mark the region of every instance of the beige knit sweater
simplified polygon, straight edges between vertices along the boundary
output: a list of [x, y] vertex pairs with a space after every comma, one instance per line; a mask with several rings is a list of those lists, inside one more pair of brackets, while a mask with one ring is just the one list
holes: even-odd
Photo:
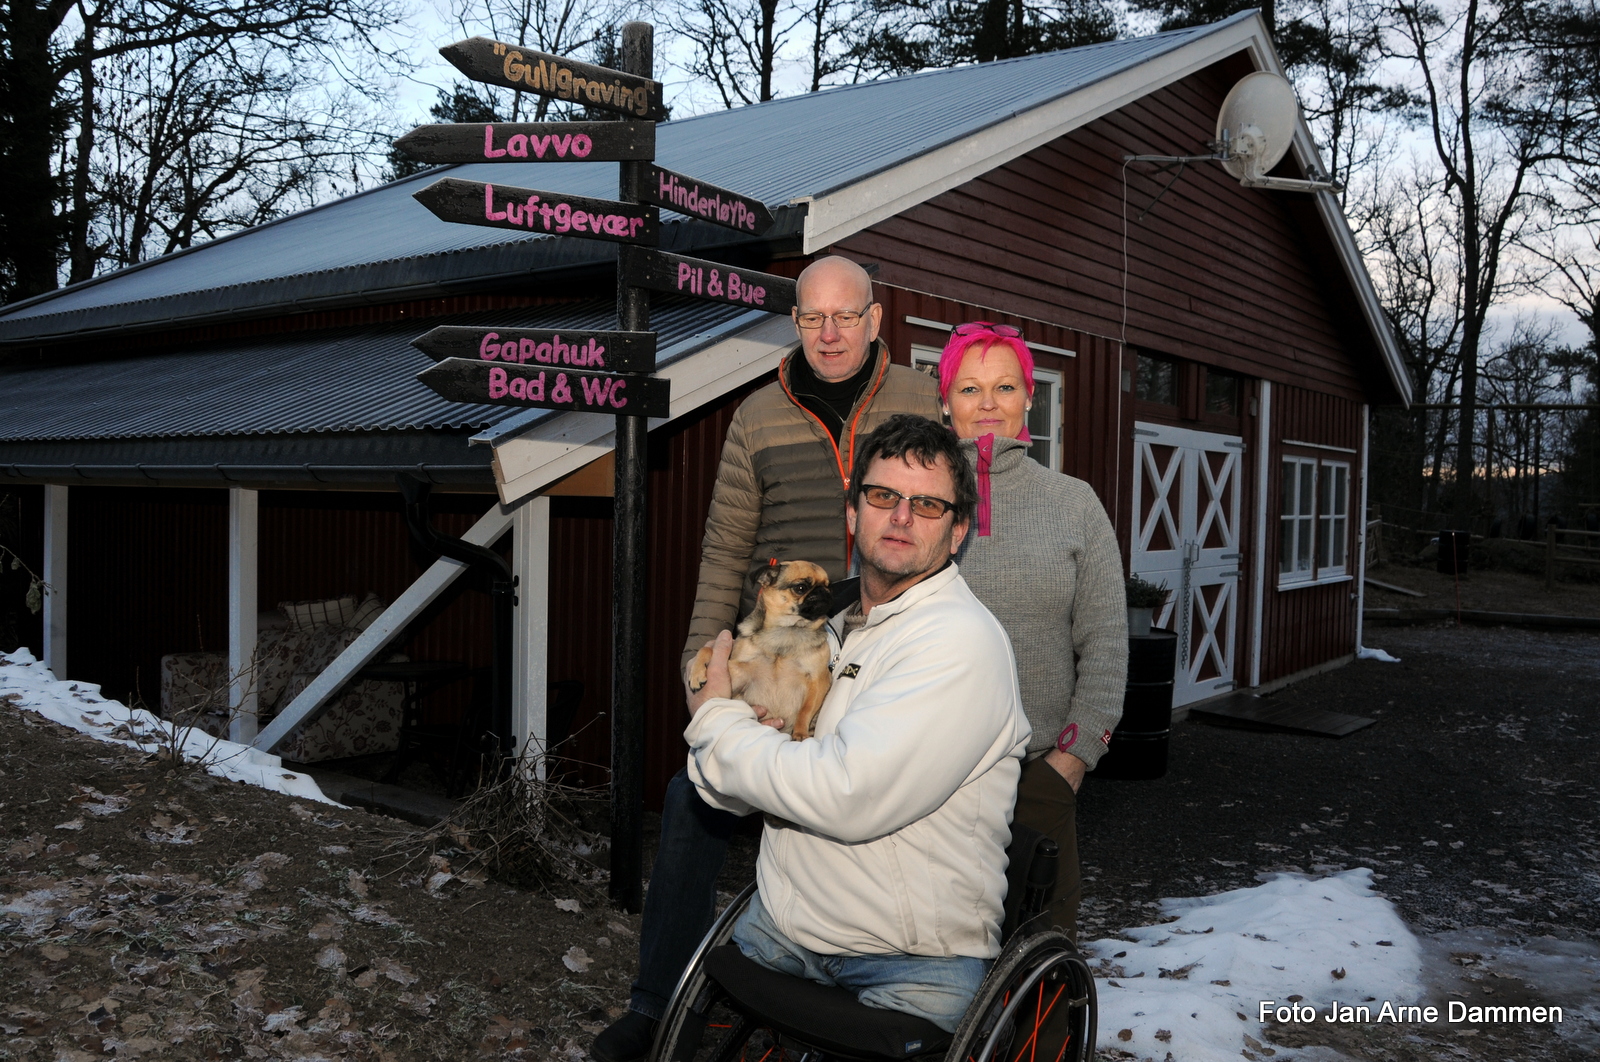
[[[989, 534], [982, 534], [981, 519], [975, 519], [957, 558], [962, 577], [1008, 632], [1016, 659], [1022, 700], [1033, 732], [1029, 753], [1060, 746], [1093, 768], [1106, 748], [1105, 740], [1120, 719], [1126, 676], [1128, 639], [1122, 558], [1106, 511], [1091, 487], [1081, 480], [1048, 470], [1027, 456], [1026, 442], [995, 437], [989, 477]], [[975, 441], [961, 442], [967, 459], [981, 470]]]

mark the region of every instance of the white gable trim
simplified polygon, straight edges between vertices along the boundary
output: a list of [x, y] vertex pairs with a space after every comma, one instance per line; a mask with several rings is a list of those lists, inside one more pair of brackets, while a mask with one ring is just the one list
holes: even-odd
[[[744, 330], [661, 369], [657, 375], [671, 380], [670, 418], [650, 420], [649, 427], [655, 429], [702, 406], [776, 368], [783, 356], [798, 343], [793, 324], [789, 317], [769, 315]], [[584, 413], [568, 413], [542, 422], [521, 435], [495, 446], [493, 465], [501, 499], [506, 504], [537, 492], [613, 450], [615, 431], [614, 418]]]
[[[809, 255], [974, 179], [1072, 131], [1235, 53], [1246, 52], [1255, 68], [1284, 75], [1264, 22], [1258, 12], [1220, 25], [1217, 31], [1103, 80], [831, 193], [811, 198], [804, 230], [804, 251]], [[1408, 407], [1412, 399], [1412, 385], [1377, 293], [1338, 202], [1329, 192], [1315, 193], [1316, 204], [1396, 391]], [[1292, 148], [1304, 171], [1322, 170], [1313, 137], [1302, 113]]]

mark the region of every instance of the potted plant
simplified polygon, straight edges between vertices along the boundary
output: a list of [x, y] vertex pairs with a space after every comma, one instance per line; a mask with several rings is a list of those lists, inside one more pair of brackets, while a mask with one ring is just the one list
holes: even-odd
[[1164, 604], [1170, 592], [1165, 582], [1156, 584], [1134, 575], [1128, 578], [1125, 586], [1129, 636], [1150, 635], [1154, 610]]

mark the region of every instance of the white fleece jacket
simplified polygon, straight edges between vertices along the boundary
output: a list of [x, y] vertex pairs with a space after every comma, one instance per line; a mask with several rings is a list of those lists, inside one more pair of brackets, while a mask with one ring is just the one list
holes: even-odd
[[833, 665], [834, 679], [811, 739], [799, 742], [757, 721], [750, 705], [730, 698], [707, 701], [686, 730], [691, 778], [708, 804], [742, 814], [758, 809], [768, 814], [757, 867], [762, 903], [788, 938], [817, 953], [997, 957], [1007, 846], [1021, 760], [1031, 732], [1021, 704], [1011, 648], [1003, 628], [974, 596], [953, 563], [892, 601], [873, 608], [864, 625], [849, 635]]

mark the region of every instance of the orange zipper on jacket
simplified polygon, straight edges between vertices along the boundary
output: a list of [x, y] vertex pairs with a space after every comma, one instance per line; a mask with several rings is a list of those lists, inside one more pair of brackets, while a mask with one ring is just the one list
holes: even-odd
[[[839, 447], [822, 421], [796, 399], [787, 380], [786, 365], [779, 368], [779, 382], [786, 396], [801, 412], [815, 421], [832, 448], [840, 475], [843, 490], [847, 496], [850, 484], [848, 471]], [[849, 429], [849, 449], [853, 459], [854, 445], [857, 428], [861, 417], [879, 389], [887, 373], [890, 361], [885, 351], [877, 376], [858, 404]], [[853, 546], [853, 534], [846, 524], [846, 550], [844, 559], [845, 567], [848, 573]], [[790, 356], [804, 356], [803, 349]]]

